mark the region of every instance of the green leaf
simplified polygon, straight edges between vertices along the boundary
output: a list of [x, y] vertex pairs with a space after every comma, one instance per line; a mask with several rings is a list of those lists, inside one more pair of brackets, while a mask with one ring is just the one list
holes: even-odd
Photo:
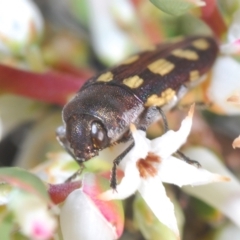
[[40, 179], [36, 176], [23, 169], [16, 167], [2, 167], [4, 168], [0, 168], [0, 180], [4, 181], [8, 183], [14, 187], [16, 187], [29, 193], [38, 195], [41, 198], [48, 203], [50, 203], [50, 199], [47, 193], [47, 191], [46, 187]]
[[195, 5], [187, 1], [181, 0], [150, 0], [155, 6], [164, 12], [165, 12], [172, 15], [177, 16], [181, 15], [185, 13], [190, 9], [195, 7]]
[[182, 35], [211, 35], [212, 32], [210, 28], [207, 24], [197, 17], [191, 14], [186, 14], [177, 18], [177, 22], [176, 24]]

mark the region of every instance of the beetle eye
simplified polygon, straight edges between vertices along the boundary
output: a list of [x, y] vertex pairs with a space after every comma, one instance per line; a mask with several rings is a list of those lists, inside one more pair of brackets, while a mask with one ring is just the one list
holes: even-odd
[[99, 149], [101, 149], [107, 146], [108, 140], [107, 133], [106, 135], [106, 130], [104, 128], [101, 123], [97, 122], [93, 122], [91, 126], [91, 135], [94, 148]]

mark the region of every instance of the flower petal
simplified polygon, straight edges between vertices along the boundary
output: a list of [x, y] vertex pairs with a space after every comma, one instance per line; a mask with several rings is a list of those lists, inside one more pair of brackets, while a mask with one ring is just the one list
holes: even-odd
[[77, 189], [70, 194], [63, 205], [61, 209], [60, 219], [60, 223], [63, 237], [64, 240], [82, 240], [80, 239], [89, 240], [96, 239], [103, 240], [112, 240], [117, 238], [115, 230], [106, 220], [100, 213], [89, 197], [80, 189]]
[[214, 174], [202, 168], [198, 168], [195, 166], [187, 163], [182, 160], [179, 159], [174, 157], [170, 157], [165, 160], [161, 162], [163, 163], [159, 166], [159, 175], [162, 181], [168, 183], [176, 184], [180, 187], [184, 185], [191, 185], [195, 186], [209, 183], [214, 182], [223, 181], [227, 181], [230, 179], [229, 178], [216, 174]]
[[203, 148], [198, 147], [194, 148], [191, 148], [184, 152], [190, 157], [193, 158], [198, 161], [199, 161], [202, 166], [207, 169], [216, 171], [221, 174], [231, 177], [231, 182], [218, 184], [214, 184], [202, 186], [198, 186], [193, 188], [191, 187], [183, 187], [184, 191], [198, 198], [221, 211], [239, 227], [240, 227], [240, 184], [236, 177], [230, 172], [212, 152]]
[[174, 211], [174, 207], [172, 203], [168, 197], [167, 197], [165, 189], [159, 177], [154, 177], [156, 178], [149, 178], [145, 180], [143, 180], [141, 186], [139, 187], [139, 191], [142, 196], [148, 205], [159, 220], [161, 222], [168, 227], [174, 232], [177, 237], [178, 240], [179, 238], [179, 232]]
[[109, 187], [109, 183], [108, 179], [102, 178], [102, 177], [92, 173], [86, 173], [83, 175], [82, 184], [82, 191], [90, 198], [92, 202], [97, 208], [101, 214], [114, 229], [114, 230], [119, 238], [122, 234], [124, 226], [124, 216], [122, 202], [120, 201], [103, 201], [98, 198], [99, 194]]
[[235, 138], [232, 144], [233, 148], [236, 149], [234, 148], [239, 148], [240, 146], [240, 136], [237, 136], [239, 137]]
[[134, 141], [134, 146], [130, 152], [124, 157], [120, 163], [120, 167], [124, 170], [127, 163], [129, 163], [129, 161], [136, 163], [139, 159], [144, 158], [145, 158], [150, 150], [150, 140], [146, 138], [146, 134], [144, 131], [138, 130], [137, 130], [133, 124], [130, 127]]
[[240, 74], [240, 65], [237, 61], [230, 57], [226, 56], [224, 57], [218, 57], [214, 65], [212, 73], [212, 78], [208, 90], [207, 95], [210, 101], [213, 102], [216, 107], [214, 108], [221, 110], [220, 113], [237, 114], [240, 112], [238, 104], [234, 104], [226, 100], [237, 92], [239, 92], [240, 86], [239, 78]]
[[166, 158], [177, 151], [185, 142], [186, 141], [191, 129], [192, 123], [192, 118], [194, 109], [194, 105], [192, 105], [190, 109], [187, 117], [182, 121], [180, 129], [177, 131], [173, 131], [171, 130], [166, 133], [160, 137], [155, 139], [151, 141], [152, 151], [158, 155], [162, 158]]

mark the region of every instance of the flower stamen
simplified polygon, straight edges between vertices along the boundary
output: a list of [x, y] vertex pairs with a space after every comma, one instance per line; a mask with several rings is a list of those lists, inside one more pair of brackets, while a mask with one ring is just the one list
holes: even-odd
[[153, 177], [157, 175], [158, 171], [156, 164], [159, 164], [161, 162], [161, 158], [157, 155], [151, 152], [149, 152], [145, 159], [143, 158], [139, 159], [136, 164], [139, 171], [140, 175], [142, 178]]

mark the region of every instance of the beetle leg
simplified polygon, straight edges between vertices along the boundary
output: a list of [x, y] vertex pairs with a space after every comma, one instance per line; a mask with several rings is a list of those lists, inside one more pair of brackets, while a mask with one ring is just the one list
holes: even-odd
[[166, 116], [162, 108], [153, 106], [146, 109], [144, 111], [141, 115], [140, 117], [140, 121], [137, 124], [137, 128], [141, 130], [146, 131], [149, 126], [152, 123], [158, 120], [159, 120], [159, 113], [163, 121], [164, 129], [164, 133], [166, 133], [169, 129], [169, 128]]
[[81, 175], [83, 171], [85, 166], [84, 166], [82, 162], [78, 165], [80, 165], [80, 168], [73, 174], [68, 178], [65, 180], [65, 183], [71, 182], [76, 178]]
[[157, 108], [162, 118], [164, 127], [164, 133], [166, 133], [169, 129], [169, 128], [166, 116], [164, 113], [164, 111], [159, 107]]
[[194, 165], [198, 168], [202, 167], [201, 166], [201, 165], [198, 161], [194, 160], [192, 160], [180, 151], [177, 151], [176, 154], [183, 160], [187, 163], [193, 165]]
[[121, 161], [128, 153], [134, 146], [135, 143], [133, 141], [118, 157], [114, 159], [113, 164], [112, 170], [111, 172], [110, 183], [110, 187], [114, 190], [116, 190], [117, 183], [117, 179], [116, 175], [117, 167]]

